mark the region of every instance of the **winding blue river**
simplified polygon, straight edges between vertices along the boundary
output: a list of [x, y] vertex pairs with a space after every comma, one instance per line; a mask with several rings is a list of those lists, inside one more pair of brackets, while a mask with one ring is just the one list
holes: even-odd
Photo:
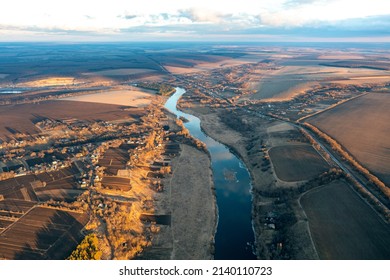
[[190, 121], [184, 124], [194, 138], [195, 137], [206, 144], [211, 156], [211, 161], [214, 183], [216, 190], [218, 213], [218, 222], [217, 231], [215, 237], [215, 259], [257, 259], [253, 253], [254, 237], [251, 215], [252, 196], [251, 195], [251, 182], [249, 173], [242, 162], [222, 144], [209, 137], [201, 130], [199, 118], [189, 114], [177, 110], [177, 103], [180, 98], [186, 91], [182, 88], [176, 88], [176, 92], [166, 102], [165, 107], [178, 117], [182, 116]]

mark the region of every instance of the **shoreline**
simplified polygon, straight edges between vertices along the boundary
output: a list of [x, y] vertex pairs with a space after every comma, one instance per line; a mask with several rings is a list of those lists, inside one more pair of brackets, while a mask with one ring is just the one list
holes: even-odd
[[[201, 127], [204, 132], [215, 140], [224, 145], [245, 164], [251, 179], [252, 211], [252, 227], [254, 231], [255, 245], [255, 251], [258, 259], [273, 259], [274, 252], [269, 252], [266, 242], [269, 238], [269, 233], [260, 220], [265, 213], [259, 212], [257, 208], [266, 207], [273, 204], [278, 199], [273, 197], [269, 197], [261, 195], [261, 191], [269, 188], [269, 184], [274, 184], [275, 177], [272, 174], [268, 175], [255, 176], [253, 168], [251, 168], [251, 160], [248, 155], [244, 144], [252, 141], [238, 131], [226, 126], [221, 120], [214, 120], [215, 116], [219, 116], [217, 112], [207, 107], [207, 113], [203, 112], [204, 108], [202, 109], [202, 113], [198, 112], [192, 108], [179, 108], [183, 111], [196, 116], [201, 119]], [[296, 227], [287, 228], [297, 241], [300, 249], [305, 248], [309, 245], [308, 249], [303, 251], [295, 248], [290, 252], [290, 257], [297, 259], [318, 259], [318, 255], [313, 243], [310, 238], [310, 231], [307, 223], [302, 214], [303, 209], [298, 207], [297, 203], [294, 199], [291, 203], [291, 207], [290, 211], [296, 215], [299, 220]], [[212, 120], [206, 119], [211, 116]], [[217, 127], [221, 131], [216, 131]], [[277, 256], [276, 259], [283, 256]]]
[[[179, 138], [178, 142], [180, 145], [180, 153], [171, 160], [171, 173], [163, 179], [164, 191], [154, 194], [155, 214], [167, 214], [171, 216], [171, 225], [155, 225], [160, 228], [153, 237], [151, 246], [146, 248], [142, 254], [137, 257], [137, 259], [159, 259], [163, 260], [167, 259], [178, 260], [210, 260], [214, 258], [214, 240], [217, 227], [218, 213], [215, 190], [211, 165], [211, 159], [208, 152], [198, 149]], [[176, 123], [176, 118], [171, 112], [166, 112], [167, 120], [172, 132], [176, 133], [180, 131], [180, 127]]]
[[[216, 230], [217, 220], [217, 209], [212, 176], [211, 163], [207, 154], [192, 147], [181, 143], [182, 150], [180, 156], [176, 158], [172, 161], [172, 167], [173, 171], [171, 177], [167, 179], [170, 181], [170, 194], [172, 217], [172, 227], [173, 247], [171, 259], [213, 259], [214, 243], [214, 234]], [[203, 168], [207, 163], [210, 168]]]

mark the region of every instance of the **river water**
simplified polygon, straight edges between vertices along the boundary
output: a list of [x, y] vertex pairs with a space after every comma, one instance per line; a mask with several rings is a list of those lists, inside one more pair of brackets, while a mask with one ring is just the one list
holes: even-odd
[[251, 207], [252, 203], [250, 175], [245, 166], [227, 147], [208, 136], [201, 130], [199, 118], [189, 114], [177, 110], [176, 106], [179, 99], [186, 91], [182, 88], [176, 88], [176, 92], [167, 100], [165, 107], [178, 117], [182, 116], [190, 121], [184, 124], [192, 136], [198, 139], [206, 144], [211, 156], [211, 164], [216, 192], [218, 212], [218, 222], [217, 231], [215, 237], [215, 259], [254, 259], [257, 257], [253, 254], [254, 236], [251, 215]]

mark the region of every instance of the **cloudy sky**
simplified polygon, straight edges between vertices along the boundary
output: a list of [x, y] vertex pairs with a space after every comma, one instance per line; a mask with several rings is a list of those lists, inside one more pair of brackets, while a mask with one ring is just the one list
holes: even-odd
[[158, 40], [173, 41], [189, 41], [193, 40], [222, 41], [363, 41], [390, 42], [390, 0], [219, 0], [50, 0], [2, 0], [0, 11], [0, 41], [154, 41]]

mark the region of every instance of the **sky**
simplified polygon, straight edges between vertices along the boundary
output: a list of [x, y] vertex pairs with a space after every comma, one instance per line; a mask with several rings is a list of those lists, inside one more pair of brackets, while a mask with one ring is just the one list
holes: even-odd
[[390, 42], [390, 0], [225, 0], [56, 0], [1, 0], [0, 5], [0, 41], [268, 41], [275, 42], [279, 41], [294, 42], [306, 41], [315, 42], [319, 41]]

